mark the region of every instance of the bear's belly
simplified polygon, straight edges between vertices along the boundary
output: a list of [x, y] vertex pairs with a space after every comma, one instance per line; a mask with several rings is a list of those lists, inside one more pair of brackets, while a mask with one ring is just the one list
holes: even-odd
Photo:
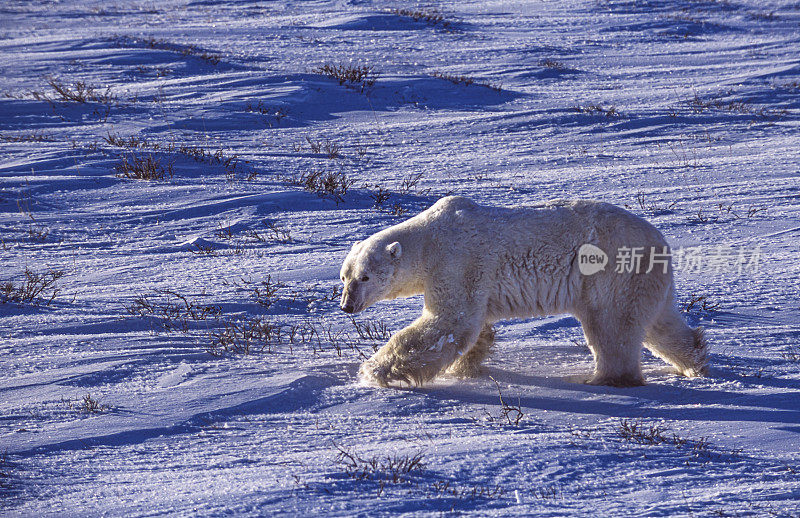
[[570, 268], [556, 268], [551, 271], [544, 271], [533, 269], [521, 269], [510, 267], [504, 269], [497, 278], [496, 287], [490, 294], [487, 303], [487, 317], [491, 320], [499, 320], [511, 318], [530, 318], [571, 312], [574, 300], [580, 285], [579, 280], [573, 276]]

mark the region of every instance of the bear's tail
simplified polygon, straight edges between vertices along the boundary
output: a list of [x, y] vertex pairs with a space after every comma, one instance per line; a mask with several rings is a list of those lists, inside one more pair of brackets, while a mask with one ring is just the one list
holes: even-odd
[[687, 377], [705, 376], [708, 372], [708, 345], [702, 327], [692, 328], [688, 326], [674, 304], [670, 302], [666, 304], [656, 319], [647, 329], [645, 340], [645, 346], [654, 354], [677, 368], [680, 373]]

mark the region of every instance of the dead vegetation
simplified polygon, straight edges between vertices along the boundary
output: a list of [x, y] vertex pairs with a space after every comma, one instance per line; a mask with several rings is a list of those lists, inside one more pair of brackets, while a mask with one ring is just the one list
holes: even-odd
[[539, 66], [553, 70], [557, 70], [562, 71], [569, 70], [569, 68], [561, 62], [550, 59], [544, 59], [539, 61]]
[[266, 308], [271, 307], [275, 302], [275, 296], [282, 285], [272, 280], [271, 275], [268, 275], [266, 280], [262, 281], [253, 288], [253, 295], [257, 303]]
[[425, 466], [422, 461], [423, 457], [421, 453], [401, 455], [400, 454], [363, 458], [353, 451], [333, 443], [338, 452], [335, 461], [344, 469], [346, 476], [355, 480], [376, 480], [393, 484], [411, 484], [414, 480], [413, 476], [423, 471]]
[[468, 76], [448, 74], [440, 71], [433, 71], [430, 76], [451, 82], [455, 84], [462, 84], [466, 86], [474, 85], [488, 88], [498, 92], [502, 92], [502, 85], [499, 83], [493, 83], [488, 81], [476, 79]]
[[622, 116], [615, 106], [605, 107], [600, 104], [594, 104], [590, 105], [582, 105], [576, 106], [573, 110], [583, 114], [598, 115], [610, 118], [617, 118]]
[[683, 312], [688, 314], [693, 313], [697, 314], [702, 313], [709, 313], [719, 308], [720, 304], [711, 302], [705, 295], [697, 295], [693, 294], [686, 303], [682, 307]]
[[319, 67], [312, 69], [313, 73], [325, 76], [335, 80], [341, 85], [356, 89], [363, 93], [367, 89], [373, 87], [377, 79], [378, 75], [373, 66], [361, 65], [339, 64], [326, 64]]
[[274, 222], [270, 221], [265, 221], [264, 225], [268, 232], [269, 232], [272, 239], [280, 243], [287, 243], [292, 242], [291, 232], [287, 229]]
[[89, 392], [81, 398], [75, 399], [62, 398], [61, 402], [66, 405], [69, 410], [74, 410], [81, 413], [88, 414], [99, 414], [111, 410], [111, 406], [106, 404], [101, 403], [98, 399], [93, 398]]
[[91, 394], [89, 393], [83, 396], [78, 407], [81, 412], [89, 414], [93, 414], [102, 413], [110, 409], [110, 406], [105, 404], [100, 403], [97, 399], [92, 398]]
[[78, 81], [70, 85], [51, 77], [46, 79], [47, 85], [51, 87], [52, 93], [33, 91], [32, 96], [37, 100], [43, 100], [52, 103], [56, 102], [85, 104], [90, 103], [97, 103], [107, 105], [112, 104], [117, 102], [117, 97], [111, 93], [111, 88], [107, 87], [103, 90], [97, 88], [89, 85], [82, 81]]
[[274, 127], [270, 120], [274, 119], [276, 125], [280, 123], [282, 119], [288, 115], [288, 109], [282, 106], [278, 107], [270, 106], [263, 103], [264, 102], [259, 100], [257, 104], [248, 103], [244, 109], [249, 112], [259, 113], [269, 118], [266, 123], [268, 127]]
[[447, 30], [452, 30], [452, 23], [448, 20], [439, 12], [435, 10], [417, 9], [393, 8], [388, 10], [390, 13], [398, 16], [410, 18], [416, 21], [422, 21], [432, 26], [437, 26]]
[[[437, 479], [430, 481], [422, 478], [426, 471], [423, 453], [364, 456], [358, 454], [354, 450], [340, 445], [334, 442], [333, 445], [337, 452], [334, 461], [338, 469], [343, 471], [344, 476], [360, 483], [371, 485], [378, 497], [382, 496], [387, 489], [394, 487], [422, 494], [429, 498], [443, 498], [464, 500], [471, 499], [495, 499], [504, 497], [505, 490], [499, 486], [489, 486], [478, 484], [467, 484], [453, 480]], [[295, 483], [306, 489], [312, 489], [308, 484], [302, 484], [299, 477], [295, 475]]]
[[219, 305], [204, 304], [172, 290], [156, 289], [152, 295], [137, 295], [125, 309], [129, 314], [140, 317], [151, 316], [159, 319], [161, 327], [166, 331], [177, 330], [188, 332], [191, 322], [203, 321], [221, 318], [222, 310]]
[[288, 183], [301, 187], [305, 191], [313, 193], [323, 198], [330, 198], [338, 204], [344, 202], [344, 198], [349, 188], [353, 185], [354, 181], [341, 171], [326, 171], [313, 170], [294, 175], [287, 179]]
[[392, 332], [383, 320], [365, 319], [360, 322], [350, 315], [350, 319], [359, 337], [363, 340], [367, 340], [375, 342], [384, 342], [388, 341], [392, 334]]
[[[125, 308], [130, 315], [141, 317], [156, 317], [159, 327], [165, 331], [204, 336], [205, 340], [204, 350], [213, 356], [246, 355], [265, 352], [270, 353], [287, 350], [292, 355], [295, 347], [302, 345], [309, 347], [313, 355], [334, 351], [339, 358], [346, 351], [351, 351], [363, 360], [370, 356], [361, 349], [366, 344], [372, 353], [391, 335], [384, 322], [376, 320], [368, 320], [364, 322], [353, 322], [355, 333], [330, 323], [326, 324], [310, 320], [284, 321], [269, 317], [238, 316], [233, 318], [225, 317], [219, 305], [203, 303], [172, 290], [160, 289], [149, 295], [137, 295]], [[278, 291], [285, 287], [268, 276], [267, 280], [257, 283], [242, 280], [244, 287], [237, 282], [232, 283], [238, 288], [248, 289], [258, 304], [268, 309], [278, 302]], [[304, 301], [309, 304], [317, 300], [336, 301], [342, 293], [335, 288], [331, 294], [303, 299], [299, 293], [289, 294], [283, 298], [289, 301]]]
[[208, 333], [209, 342], [204, 349], [213, 356], [222, 356], [229, 353], [244, 355], [263, 352], [272, 353], [274, 346], [283, 343], [282, 332], [282, 326], [259, 317], [246, 319], [227, 321], [222, 322], [222, 328]]
[[17, 283], [10, 281], [0, 284], [0, 304], [12, 303], [42, 305], [50, 305], [56, 297], [61, 291], [56, 284], [59, 279], [64, 276], [64, 272], [60, 270], [49, 269], [41, 273], [37, 273], [27, 268], [24, 272], [24, 278], [21, 282]]
[[492, 414], [484, 408], [484, 415], [482, 419], [483, 422], [502, 426], [519, 427], [521, 422], [525, 416], [519, 400], [516, 405], [507, 403], [501, 390], [499, 383], [492, 376], [488, 377], [493, 381], [496, 386], [499, 396], [500, 408], [499, 412], [496, 416]]
[[[120, 148], [133, 150], [138, 149], [167, 153], [175, 153], [199, 162], [214, 166], [219, 166], [224, 169], [226, 178], [231, 181], [236, 180], [240, 162], [237, 155], [229, 155], [222, 148], [213, 151], [203, 146], [193, 146], [171, 142], [163, 144], [156, 142], [151, 142], [135, 136], [125, 137], [109, 133], [102, 139], [108, 144]], [[254, 180], [258, 175], [253, 169], [246, 176], [246, 180]], [[246, 161], [241, 161], [246, 164]]]
[[0, 456], [0, 489], [7, 489], [11, 487], [9, 481], [11, 477], [10, 472], [11, 464], [8, 458], [7, 452], [3, 452]]
[[786, 360], [792, 362], [796, 363], [800, 363], [800, 346], [795, 345], [791, 346], [789, 351], [781, 353], [781, 357]]
[[26, 134], [6, 134], [0, 135], [0, 141], [9, 142], [15, 142], [19, 143], [26, 142], [52, 142], [56, 140], [53, 136], [42, 133], [33, 132]]
[[310, 151], [315, 154], [324, 154], [327, 158], [332, 159], [339, 158], [341, 155], [341, 145], [338, 143], [327, 138], [323, 140], [319, 139], [313, 139], [307, 135], [305, 138], [309, 145]]
[[30, 225], [28, 228], [28, 235], [29, 241], [37, 243], [41, 243], [45, 242], [50, 234], [51, 230], [47, 227], [35, 225]]
[[718, 111], [752, 116], [767, 120], [773, 120], [778, 119], [784, 116], [789, 112], [785, 109], [775, 109], [767, 107], [757, 107], [742, 101], [731, 100], [727, 101], [720, 99], [703, 99], [696, 92], [694, 97], [686, 102], [692, 112], [698, 114], [708, 111]]
[[152, 181], [158, 181], [173, 177], [174, 173], [173, 164], [175, 163], [170, 161], [164, 162], [151, 154], [140, 156], [132, 153], [123, 156], [120, 163], [114, 167], [117, 172], [116, 176], [122, 178]]
[[194, 45], [183, 45], [169, 42], [165, 40], [151, 37], [140, 39], [128, 37], [117, 37], [112, 40], [118, 47], [138, 47], [143, 46], [147, 48], [166, 51], [176, 53], [185, 57], [191, 57], [196, 58], [212, 65], [217, 65], [222, 61], [222, 56], [220, 53], [208, 51]]
[[[362, 341], [354, 337], [348, 332], [333, 325], [307, 321], [289, 323], [272, 321], [264, 317], [245, 318], [219, 321], [221, 328], [208, 333], [209, 342], [205, 347], [206, 352], [215, 356], [223, 356], [229, 354], [245, 355], [264, 352], [269, 353], [278, 352], [279, 348], [288, 348], [290, 354], [294, 354], [294, 348], [303, 344], [311, 348], [311, 353], [315, 355], [334, 351], [338, 357], [342, 357], [344, 351], [352, 351], [362, 361], [370, 356], [361, 350]], [[371, 353], [378, 349], [378, 345], [371, 344]]]
[[687, 450], [694, 455], [708, 455], [710, 445], [706, 437], [702, 437], [698, 439], [691, 439], [680, 436], [661, 423], [646, 423], [641, 420], [632, 420], [624, 419], [619, 422], [616, 430], [620, 437], [628, 442], [646, 446], [666, 444], [674, 446], [678, 448]]
[[410, 173], [402, 178], [397, 188], [396, 193], [380, 184], [371, 185], [365, 184], [364, 188], [369, 190], [368, 194], [373, 201], [373, 206], [376, 210], [383, 211], [395, 216], [402, 216], [407, 213], [407, 209], [398, 202], [390, 204], [386, 202], [396, 194], [402, 196], [420, 192], [417, 188], [418, 184], [423, 177], [423, 173]]
[[[660, 215], [672, 213], [677, 204], [677, 200], [670, 203], [654, 201], [641, 192], [637, 192], [636, 197], [636, 203], [639, 209], [646, 214], [655, 215]], [[626, 207], [630, 207], [627, 204]]]

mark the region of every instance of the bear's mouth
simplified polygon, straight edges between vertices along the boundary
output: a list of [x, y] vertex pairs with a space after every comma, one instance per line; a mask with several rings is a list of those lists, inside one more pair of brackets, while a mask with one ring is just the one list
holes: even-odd
[[345, 312], [350, 314], [354, 314], [359, 313], [366, 308], [366, 304], [360, 304], [352, 300], [348, 300], [340, 305], [340, 309]]

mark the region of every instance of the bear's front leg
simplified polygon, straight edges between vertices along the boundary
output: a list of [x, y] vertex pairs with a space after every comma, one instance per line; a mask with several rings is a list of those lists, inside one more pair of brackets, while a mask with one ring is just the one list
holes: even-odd
[[461, 353], [469, 348], [476, 340], [481, 328], [482, 320], [476, 320], [475, 326], [463, 320], [441, 318], [426, 313], [410, 325], [393, 335], [387, 344], [380, 349], [368, 360], [362, 364], [358, 375], [362, 381], [386, 387], [391, 383], [403, 381], [418, 386], [432, 379], [445, 367], [451, 364]]

